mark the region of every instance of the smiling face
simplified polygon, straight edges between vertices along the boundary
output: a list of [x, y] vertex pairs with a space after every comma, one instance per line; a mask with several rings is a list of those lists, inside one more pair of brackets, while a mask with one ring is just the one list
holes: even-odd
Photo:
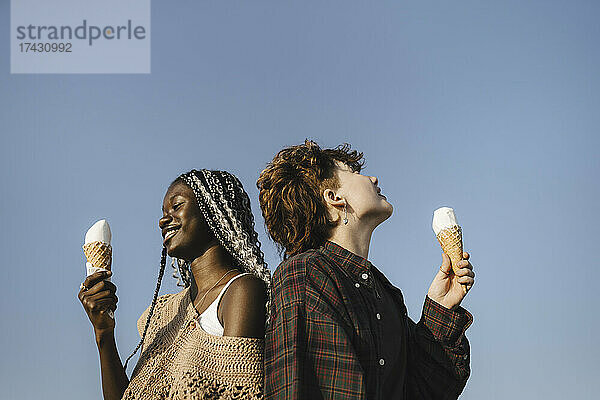
[[162, 232], [163, 239], [163, 243], [167, 250], [169, 256], [191, 261], [201, 254], [208, 246], [216, 241], [216, 240], [205, 221], [203, 217], [195, 196], [191, 188], [182, 182], [177, 181], [170, 186], [165, 195], [163, 202], [163, 216], [159, 221], [159, 226]]
[[390, 217], [393, 211], [393, 207], [387, 200], [378, 186], [378, 181], [376, 177], [363, 175], [358, 172], [355, 172], [347, 165], [340, 162], [336, 162], [337, 167], [335, 171], [339, 187], [335, 191], [337, 196], [346, 200], [348, 210], [348, 214], [352, 214], [354, 218], [363, 223], [372, 226], [373, 228]]

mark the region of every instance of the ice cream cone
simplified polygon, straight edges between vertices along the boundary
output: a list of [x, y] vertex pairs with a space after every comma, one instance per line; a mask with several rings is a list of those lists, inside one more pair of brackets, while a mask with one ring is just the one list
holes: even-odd
[[[107, 220], [99, 220], [86, 232], [83, 248], [85, 256], [87, 260], [86, 267], [87, 276], [100, 271], [110, 271], [112, 262], [112, 250], [111, 241], [112, 235]], [[115, 314], [109, 309], [105, 311], [113, 319]], [[110, 276], [104, 280], [110, 281]]]
[[[463, 252], [462, 231], [461, 227], [457, 224], [454, 212], [451, 208], [443, 207], [435, 211], [434, 215], [433, 228], [437, 238], [444, 252], [450, 258], [453, 271], [455, 273], [459, 270], [458, 263], [463, 260]], [[462, 285], [465, 294], [470, 289], [471, 285]]]

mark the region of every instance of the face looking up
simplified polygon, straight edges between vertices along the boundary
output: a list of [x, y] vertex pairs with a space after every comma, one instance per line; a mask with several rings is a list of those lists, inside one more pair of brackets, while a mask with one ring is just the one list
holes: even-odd
[[216, 240], [212, 234], [203, 217], [192, 189], [182, 182], [177, 182], [170, 186], [165, 195], [163, 202], [163, 216], [159, 221], [159, 228], [161, 229], [163, 238], [163, 244], [167, 249], [169, 256], [179, 258], [186, 260], [193, 260], [203, 252], [209, 244]]
[[[343, 200], [345, 200], [347, 205], [349, 220], [353, 219], [370, 226], [375, 227], [390, 217], [393, 211], [393, 207], [387, 200], [378, 186], [378, 181], [376, 177], [363, 175], [358, 172], [353, 172], [348, 165], [340, 162], [336, 162], [336, 166], [335, 173], [339, 183], [339, 187], [331, 192], [325, 191], [326, 200], [336, 200], [339, 202], [335, 207], [338, 211], [343, 209]], [[327, 202], [331, 205], [335, 203], [331, 201]]]

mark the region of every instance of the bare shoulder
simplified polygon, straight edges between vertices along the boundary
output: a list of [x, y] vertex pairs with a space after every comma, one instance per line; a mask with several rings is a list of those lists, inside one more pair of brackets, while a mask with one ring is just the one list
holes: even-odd
[[252, 301], [266, 299], [266, 288], [263, 281], [252, 274], [248, 274], [235, 279], [231, 284], [223, 296], [223, 302], [226, 298], [230, 298], [234, 300], [245, 300]]
[[253, 337], [258, 338], [264, 337], [265, 314], [266, 310], [265, 306], [267, 299], [266, 287], [263, 281], [253, 275], [245, 275], [234, 280], [224, 294], [219, 305], [219, 318], [223, 324], [225, 336]]

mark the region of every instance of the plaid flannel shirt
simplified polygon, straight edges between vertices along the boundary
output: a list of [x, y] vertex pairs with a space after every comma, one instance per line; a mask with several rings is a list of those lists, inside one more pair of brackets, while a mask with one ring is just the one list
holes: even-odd
[[402, 362], [395, 373], [404, 381], [404, 399], [456, 399], [462, 391], [470, 374], [469, 357], [469, 344], [464, 333], [473, 320], [471, 314], [461, 307], [449, 310], [426, 297], [421, 319], [416, 325], [408, 316], [401, 291], [395, 287], [367, 260], [327, 240], [323, 247], [291, 257], [280, 264], [273, 276], [272, 317], [266, 333], [265, 364], [265, 399], [375, 399], [383, 399], [382, 386], [382, 370], [386, 355], [382, 353], [382, 326], [386, 319], [377, 313], [379, 294], [373, 280], [378, 280], [379, 287], [389, 291], [401, 313], [404, 329], [398, 336]]

